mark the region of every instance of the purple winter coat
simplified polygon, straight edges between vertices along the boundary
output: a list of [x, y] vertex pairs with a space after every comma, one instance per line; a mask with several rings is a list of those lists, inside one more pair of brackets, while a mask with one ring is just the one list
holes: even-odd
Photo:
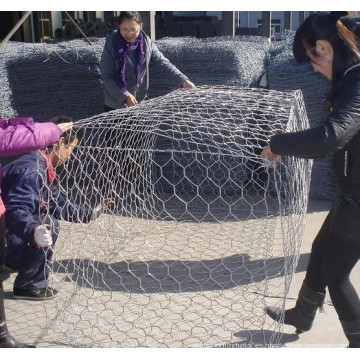
[[[4, 119], [0, 119], [0, 156], [3, 157], [15, 156], [32, 151], [43, 148], [58, 141], [63, 131], [55, 124], [50, 122], [44, 123], [35, 123], [32, 117], [17, 117], [19, 118]], [[2, 200], [0, 196], [0, 217], [5, 211], [5, 209]], [[0, 185], [1, 185], [3, 174], [1, 164], [0, 167]]]

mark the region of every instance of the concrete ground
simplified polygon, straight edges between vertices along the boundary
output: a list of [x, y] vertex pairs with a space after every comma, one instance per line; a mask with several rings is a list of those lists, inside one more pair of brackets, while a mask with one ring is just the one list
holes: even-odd
[[[11, 274], [4, 283], [5, 293], [5, 304], [7, 309], [9, 330], [14, 336], [21, 341], [35, 344], [39, 347], [66, 347], [66, 342], [56, 343], [38, 341], [41, 339], [41, 332], [33, 325], [34, 331], [29, 331], [31, 325], [24, 327], [24, 324], [32, 324], [36, 322], [45, 335], [46, 329], [45, 318], [35, 314], [47, 312], [50, 317], [52, 314], [51, 307], [44, 307], [43, 302], [18, 301], [13, 299], [11, 293], [11, 289], [15, 274]], [[347, 340], [344, 335], [336, 313], [328, 296], [325, 305], [325, 313], [319, 313], [316, 318], [312, 330], [299, 336], [295, 334], [294, 329], [288, 326], [284, 326], [280, 343], [287, 348], [345, 348], [347, 345]], [[305, 274], [306, 266], [310, 253], [312, 242], [318, 231], [330, 208], [331, 202], [329, 201], [310, 200], [301, 252], [300, 260], [293, 278], [286, 306], [288, 308], [294, 305]], [[352, 278], [355, 287], [360, 291], [360, 262], [353, 271]], [[182, 342], [182, 346], [186, 346], [187, 342]], [[136, 293], [132, 297], [136, 300]], [[168, 316], [174, 316], [177, 315], [173, 313]], [[96, 319], [91, 319], [88, 321], [96, 321]], [[122, 299], [126, 298], [122, 293]], [[154, 347], [160, 345], [155, 343]], [[167, 326], [165, 322], [162, 326]], [[175, 342], [173, 347], [177, 347]]]

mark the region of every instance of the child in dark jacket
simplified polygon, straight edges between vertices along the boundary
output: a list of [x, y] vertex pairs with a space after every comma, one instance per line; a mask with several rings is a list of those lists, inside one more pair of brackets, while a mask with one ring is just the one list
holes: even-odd
[[[57, 125], [53, 122], [39, 123], [35, 123], [31, 117], [20, 117], [8, 119], [0, 119], [0, 156], [7, 157], [18, 155], [34, 150], [43, 148], [57, 141], [63, 132], [72, 128], [72, 121], [69, 117], [64, 120], [67, 121]], [[5, 259], [5, 210], [3, 202], [0, 196], [0, 348], [10, 348], [29, 347], [18, 342], [8, 333], [5, 316], [4, 300], [4, 296], [2, 280], [2, 275]], [[0, 182], [1, 184], [3, 173], [0, 165]]]
[[52, 258], [54, 246], [59, 235], [59, 219], [72, 222], [82, 222], [87, 223], [97, 218], [100, 214], [103, 207], [109, 204], [109, 200], [94, 209], [88, 206], [82, 206], [70, 202], [65, 194], [61, 193], [54, 183], [55, 173], [54, 169], [65, 162], [70, 156], [73, 150], [81, 139], [82, 133], [79, 131], [69, 134], [65, 132], [58, 142], [44, 150], [29, 153], [21, 157], [4, 168], [4, 178], [2, 186], [3, 201], [7, 210], [6, 222], [8, 246], [6, 256], [6, 267], [19, 272], [14, 283], [13, 294], [15, 298], [33, 300], [52, 299], [58, 291], [47, 286], [49, 271], [49, 264]]

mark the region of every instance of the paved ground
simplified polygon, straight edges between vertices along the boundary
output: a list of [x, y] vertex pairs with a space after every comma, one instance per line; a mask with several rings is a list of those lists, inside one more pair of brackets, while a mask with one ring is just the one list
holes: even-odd
[[[45, 335], [47, 329], [41, 315], [46, 311], [48, 316], [53, 316], [52, 306], [44, 307], [43, 302], [37, 303], [26, 301], [17, 301], [11, 298], [11, 290], [14, 274], [12, 274], [5, 282], [6, 305], [8, 314], [8, 321], [10, 330], [18, 339], [30, 343], [36, 343], [38, 347], [66, 347], [66, 342], [43, 342], [39, 341], [42, 331]], [[299, 336], [295, 334], [292, 327], [284, 326], [281, 342], [285, 347], [290, 348], [334, 347], [343, 348], [347, 346], [347, 341], [343, 333], [335, 311], [328, 297], [325, 306], [325, 313], [318, 313], [312, 330]], [[304, 277], [306, 266], [309, 256], [312, 242], [324, 219], [330, 207], [331, 202], [311, 200], [309, 205], [304, 238], [301, 250], [300, 260], [292, 282], [288, 300], [287, 307], [292, 307], [295, 303], [296, 297]], [[140, 315], [134, 310], [140, 298], [136, 292], [129, 297], [119, 289], [119, 299], [128, 301], [130, 312], [127, 316], [134, 317]], [[353, 271], [352, 279], [356, 288], [360, 290], [360, 263]], [[209, 294], [207, 298], [199, 299], [199, 304], [205, 300], [209, 302], [205, 310], [208, 314], [210, 308], [217, 303], [217, 297]], [[172, 347], [188, 345], [192, 347], [191, 342], [186, 342], [185, 338], [177, 343], [173, 342]], [[148, 310], [156, 311], [155, 306], [152, 310], [150, 306], [153, 294], [148, 294], [146, 299], [150, 302], [146, 304]], [[98, 322], [96, 318], [82, 318], [81, 321], [92, 323]], [[158, 330], [165, 329], [170, 323], [163, 322], [158, 324]], [[123, 329], [123, 335], [128, 337], [135, 329]], [[170, 309], [170, 313], [165, 315], [173, 318], [180, 315]], [[165, 310], [168, 300], [165, 296], [160, 300], [160, 305], [164, 304]], [[96, 302], [96, 297], [93, 307], [100, 306], [99, 311], [104, 311], [101, 307], [101, 301]], [[59, 301], [57, 312], [57, 321], [62, 321], [59, 309]], [[70, 294], [75, 283], [69, 283], [68, 288]], [[134, 331], [134, 343], [128, 347], [136, 346], [136, 335]], [[186, 308], [187, 304], [179, 301], [178, 305]], [[36, 321], [37, 328], [33, 327], [34, 332], [29, 330]], [[81, 304], [77, 302], [78, 310], [81, 314]], [[91, 291], [84, 286], [80, 291]], [[194, 297], [189, 303], [197, 301]], [[194, 329], [201, 332], [201, 327]], [[134, 307], [129, 301], [134, 301]], [[154, 347], [160, 346], [154, 342]], [[204, 291], [208, 294], [215, 293]], [[29, 324], [26, 328], [23, 324]], [[151, 324], [152, 329], [155, 324]], [[133, 262], [132, 266], [137, 265]], [[120, 263], [119, 267], [124, 266]]]

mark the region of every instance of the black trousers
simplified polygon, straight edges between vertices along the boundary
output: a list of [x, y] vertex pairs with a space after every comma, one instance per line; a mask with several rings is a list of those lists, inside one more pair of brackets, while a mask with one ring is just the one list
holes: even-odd
[[5, 229], [6, 231], [5, 224], [5, 214], [4, 214], [0, 216], [0, 270], [5, 263], [5, 254], [6, 256], [5, 247]]
[[338, 219], [340, 214], [333, 214], [338, 210], [333, 207], [330, 211], [314, 241], [312, 247], [310, 259], [305, 279], [305, 283], [311, 288], [316, 291], [325, 293], [326, 286], [327, 287], [333, 304], [341, 321], [351, 321], [360, 319], [360, 299], [355, 289], [350, 280], [350, 274], [360, 257], [360, 242], [350, 242], [345, 232], [343, 238], [333, 232], [334, 226], [339, 227]]
[[4, 301], [3, 280], [2, 282], [3, 276], [3, 266], [5, 263], [5, 214], [3, 214], [0, 218], [0, 337], [1, 337], [7, 334], [6, 320], [5, 315]]

